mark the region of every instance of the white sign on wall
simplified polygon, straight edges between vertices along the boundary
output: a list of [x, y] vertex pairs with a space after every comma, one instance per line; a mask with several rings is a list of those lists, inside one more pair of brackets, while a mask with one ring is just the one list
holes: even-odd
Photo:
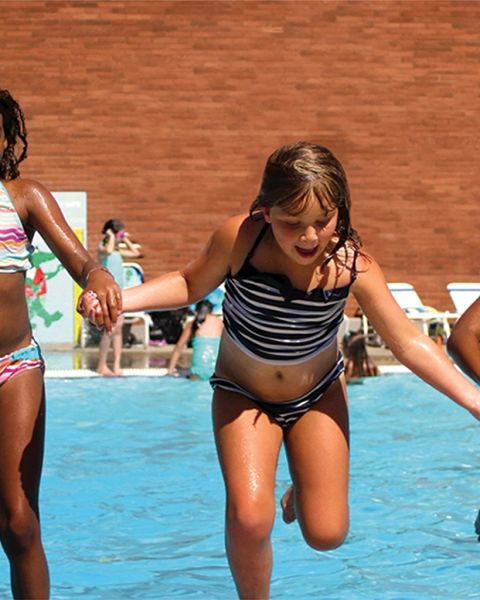
[[[26, 293], [33, 333], [39, 343], [58, 344], [74, 344], [78, 339], [80, 321], [75, 312], [76, 299], [80, 290], [63, 266], [50, 249], [38, 232], [33, 239], [33, 244], [36, 249], [32, 257], [33, 268], [27, 272], [26, 283]], [[52, 192], [68, 223], [82, 243], [86, 246], [86, 207], [87, 197], [86, 192]]]

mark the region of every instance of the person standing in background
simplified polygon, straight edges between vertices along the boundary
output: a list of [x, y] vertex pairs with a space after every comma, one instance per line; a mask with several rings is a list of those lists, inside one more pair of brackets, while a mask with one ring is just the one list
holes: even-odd
[[[114, 218], [107, 221], [102, 228], [103, 238], [98, 249], [98, 257], [103, 266], [111, 273], [119, 286], [124, 288], [123, 258], [133, 259], [142, 257], [140, 246], [132, 243], [122, 221]], [[124, 318], [120, 315], [115, 326], [111, 332], [103, 331], [99, 345], [99, 359], [96, 372], [104, 376], [122, 376], [121, 359], [123, 342], [122, 333]], [[108, 351], [112, 342], [114, 355], [113, 364], [113, 371], [108, 367], [107, 362]]]

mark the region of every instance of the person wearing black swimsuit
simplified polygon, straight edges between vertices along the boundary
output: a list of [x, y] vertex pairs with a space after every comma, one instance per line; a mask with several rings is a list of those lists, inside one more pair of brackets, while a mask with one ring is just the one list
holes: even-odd
[[271, 533], [275, 516], [275, 477], [280, 448], [284, 442], [293, 484], [282, 500], [287, 521], [297, 518], [306, 542], [319, 551], [340, 546], [347, 534], [349, 521], [348, 494], [349, 449], [348, 409], [342, 359], [336, 341], [348, 294], [352, 292], [367, 317], [401, 363], [480, 418], [480, 392], [456, 370], [442, 351], [410, 322], [391, 295], [377, 262], [361, 247], [360, 240], [350, 221], [350, 199], [346, 177], [341, 164], [328, 149], [307, 141], [281, 147], [268, 158], [259, 194], [248, 213], [231, 218], [214, 233], [202, 254], [184, 269], [169, 273], [123, 292], [125, 310], [158, 309], [186, 306], [198, 301], [225, 281], [224, 328], [212, 384], [214, 389], [212, 411], [217, 450], [226, 488], [226, 552], [240, 598], [268, 598], [272, 565]]

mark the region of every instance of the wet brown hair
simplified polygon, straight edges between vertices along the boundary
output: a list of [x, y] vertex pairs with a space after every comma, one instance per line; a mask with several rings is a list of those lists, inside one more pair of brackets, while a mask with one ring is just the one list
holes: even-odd
[[28, 146], [24, 115], [19, 105], [7, 90], [0, 90], [0, 112], [3, 117], [3, 127], [7, 145], [0, 158], [0, 179], [9, 180], [15, 179], [20, 175], [18, 166], [27, 156], [27, 150]]
[[338, 219], [336, 229], [338, 240], [325, 262], [331, 259], [337, 251], [349, 242], [357, 250], [362, 244], [358, 234], [351, 224], [350, 217], [351, 199], [346, 174], [341, 164], [331, 151], [321, 145], [304, 141], [283, 146], [272, 153], [267, 160], [259, 193], [250, 208], [250, 216], [255, 219], [259, 212], [264, 208], [280, 207], [291, 214], [299, 214], [312, 197], [316, 199], [325, 210], [338, 209]]

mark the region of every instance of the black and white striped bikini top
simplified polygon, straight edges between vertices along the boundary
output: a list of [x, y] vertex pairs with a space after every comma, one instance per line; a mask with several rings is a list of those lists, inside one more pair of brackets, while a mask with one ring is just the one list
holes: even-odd
[[286, 275], [260, 272], [249, 262], [270, 224], [265, 224], [254, 243], [241, 268], [235, 275], [229, 274], [225, 281], [225, 296], [223, 304], [223, 318], [226, 333], [244, 353], [262, 362], [276, 364], [290, 364], [299, 363], [307, 360], [329, 347], [335, 340], [344, 315], [344, 310], [349, 290], [357, 275], [355, 267], [357, 252], [354, 256], [351, 281], [348, 285], [328, 290], [317, 288], [308, 292], [294, 288]]

